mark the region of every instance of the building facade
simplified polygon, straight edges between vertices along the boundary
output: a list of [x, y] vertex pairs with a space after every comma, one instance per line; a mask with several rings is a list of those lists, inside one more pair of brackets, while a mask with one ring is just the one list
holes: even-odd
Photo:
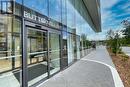
[[[86, 48], [87, 49], [91, 47], [86, 47], [80, 40], [80, 30], [83, 28], [81, 23], [84, 22], [89, 24], [94, 30], [95, 31], [100, 31], [100, 30], [95, 23], [96, 23], [93, 18], [90, 18], [95, 16], [94, 13], [89, 13], [91, 6], [87, 9], [86, 7], [87, 3], [88, 3], [92, 4], [91, 0], [90, 2], [86, 2], [86, 0], [0, 0], [0, 85], [3, 87], [34, 87], [40, 83], [54, 75], [69, 66], [82, 57], [88, 54], [86, 52]], [[99, 4], [99, 0], [92, 0], [96, 2], [96, 4]]]

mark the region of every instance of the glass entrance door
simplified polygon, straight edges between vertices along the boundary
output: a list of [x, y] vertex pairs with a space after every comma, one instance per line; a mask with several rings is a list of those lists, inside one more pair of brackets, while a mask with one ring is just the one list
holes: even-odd
[[56, 33], [49, 33], [49, 55], [50, 63], [49, 62], [50, 69], [50, 75], [51, 75], [59, 71], [60, 69], [60, 34]]
[[28, 48], [27, 53], [28, 51], [27, 55], [28, 53], [27, 57], [28, 69], [28, 86], [31, 86], [43, 79], [47, 77], [48, 75], [48, 64], [47, 49], [47, 31], [40, 30], [35, 28], [27, 27], [27, 50]]
[[48, 31], [39, 29], [30, 27], [26, 27], [27, 31], [27, 68], [28, 74], [27, 72], [28, 80], [28, 87], [33, 86], [38, 83], [42, 80], [58, 72], [59, 70], [60, 72], [60, 64], [61, 52], [60, 48], [61, 49], [60, 41], [61, 35], [59, 31], [50, 31], [52, 30]]

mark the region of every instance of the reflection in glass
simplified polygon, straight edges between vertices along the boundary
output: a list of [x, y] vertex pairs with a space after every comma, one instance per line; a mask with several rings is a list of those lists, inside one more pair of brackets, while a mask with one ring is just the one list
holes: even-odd
[[49, 0], [49, 17], [59, 22], [61, 22], [61, 0]]
[[76, 40], [76, 36], [70, 33], [67, 33], [67, 39], [68, 53], [68, 64], [69, 64], [75, 61], [76, 58], [77, 60], [77, 51]]
[[[21, 81], [22, 77], [21, 76], [21, 48], [20, 50], [21, 46], [20, 42], [21, 40], [20, 38], [21, 34], [20, 36], [21, 25], [20, 27], [21, 21], [19, 20], [14, 18], [14, 19], [10, 16], [4, 15], [0, 15], [0, 86], [3, 87], [20, 87], [21, 85]], [[13, 32], [15, 31], [12, 29], [18, 30], [17, 32]], [[11, 26], [14, 25], [11, 23], [14, 23], [15, 26]]]
[[75, 10], [73, 4], [74, 6], [74, 1], [76, 0], [66, 0], [66, 4], [67, 14], [67, 26], [70, 28], [67, 28], [68, 33], [69, 32], [73, 32], [73, 31], [75, 28]]
[[67, 32], [63, 31], [62, 32], [63, 37], [62, 42], [63, 40], [62, 49], [62, 53], [61, 66], [62, 69], [66, 67], [67, 65], [68, 67], [68, 56], [67, 43]]
[[[15, 67], [20, 67], [21, 65], [21, 60], [20, 62], [21, 58], [21, 52], [20, 47], [21, 49], [20, 45], [21, 47], [21, 42], [20, 38], [21, 34], [20, 36], [21, 28], [21, 21], [17, 19], [14, 19], [14, 23], [13, 21], [14, 24], [13, 25], [14, 27], [12, 31], [13, 31], [12, 40], [12, 50], [14, 50], [14, 54], [17, 55], [17, 58], [15, 58], [15, 61], [18, 61], [16, 62], [15, 63]], [[11, 38], [7, 37], [10, 38], [8, 40]]]
[[75, 61], [76, 58], [77, 60], [77, 54], [76, 41], [76, 36], [73, 34], [71, 34], [72, 38], [72, 46], [74, 54], [73, 62], [74, 61]]
[[77, 59], [80, 59], [80, 36], [77, 35], [76, 38], [76, 43], [77, 55]]
[[15, 7], [14, 11], [15, 9], [14, 13], [15, 15], [22, 16], [22, 7], [21, 6], [23, 5], [18, 4], [20, 3], [15, 2]]
[[12, 4], [13, 3], [9, 2], [7, 4], [7, 12], [12, 13], [12, 8], [13, 10], [12, 5]]
[[15, 2], [22, 4], [22, 1], [24, 0], [15, 0]]
[[72, 61], [73, 62], [74, 57], [73, 46], [72, 42], [72, 38], [71, 34], [68, 33], [67, 36], [67, 40], [68, 52], [68, 63], [69, 65]]
[[2, 3], [0, 1], [0, 12], [1, 14], [2, 7]]
[[13, 11], [12, 5], [13, 6], [11, 1], [0, 1], [1, 7], [0, 7], [2, 11], [2, 13], [12, 13]]
[[47, 69], [48, 71], [47, 66], [47, 32], [45, 31], [40, 31], [33, 28], [27, 27], [28, 31], [27, 47], [28, 49], [28, 59], [27, 57], [28, 65], [28, 86], [31, 86], [38, 82], [46, 77], [47, 77]]
[[50, 73], [51, 75], [55, 73], [60, 70], [60, 35], [59, 34], [51, 33], [50, 32], [49, 39], [49, 44], [50, 42], [49, 47], [50, 53], [49, 51], [50, 63]]
[[[29, 8], [38, 12], [44, 15], [48, 16], [48, 0], [31, 0], [27, 1], [29, 0], [24, 0], [24, 5]], [[54, 3], [54, 5], [55, 5], [55, 4]]]
[[67, 25], [67, 13], [66, 4], [66, 0], [62, 0], [62, 23], [65, 25]]
[[3, 12], [7, 12], [7, 4], [6, 3], [8, 2], [2, 2], [2, 10]]

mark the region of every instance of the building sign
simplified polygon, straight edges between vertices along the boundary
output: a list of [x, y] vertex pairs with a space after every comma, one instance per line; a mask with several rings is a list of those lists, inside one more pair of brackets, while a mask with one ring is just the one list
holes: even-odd
[[[60, 23], [52, 19], [50, 19], [41, 15], [40, 14], [33, 11], [34, 12], [30, 12], [30, 10], [26, 11], [24, 11], [24, 17], [32, 20], [43, 24], [48, 25], [55, 28], [60, 29]], [[39, 14], [39, 15], [38, 16], [38, 14]]]
[[41, 23], [46, 24], [46, 26], [49, 22], [47, 19], [47, 18], [42, 17], [38, 16], [35, 14], [25, 11], [24, 12], [24, 17], [38, 22]]

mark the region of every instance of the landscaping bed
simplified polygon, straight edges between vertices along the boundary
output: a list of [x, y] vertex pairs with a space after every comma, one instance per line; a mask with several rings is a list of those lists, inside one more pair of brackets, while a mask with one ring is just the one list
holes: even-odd
[[130, 87], [130, 57], [129, 57], [123, 53], [117, 54], [118, 55], [113, 54], [111, 50], [109, 49], [107, 49], [112, 59], [113, 63], [114, 63], [119, 74], [123, 82], [124, 86], [125, 87]]

